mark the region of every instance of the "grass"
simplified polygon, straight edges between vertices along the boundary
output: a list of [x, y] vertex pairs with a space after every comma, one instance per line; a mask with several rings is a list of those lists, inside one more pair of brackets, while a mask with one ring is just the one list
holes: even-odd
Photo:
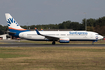
[[7, 44], [9, 43], [1, 42], [0, 43], [1, 44]]
[[26, 55], [22, 55], [14, 54], [10, 54], [0, 53], [0, 58], [11, 58], [22, 57]]
[[104, 70], [105, 68], [105, 47], [0, 47], [0, 70]]
[[15, 52], [20, 52], [20, 50], [19, 49], [7, 48], [0, 48], [0, 58], [12, 58], [23, 57], [27, 55], [18, 54]]

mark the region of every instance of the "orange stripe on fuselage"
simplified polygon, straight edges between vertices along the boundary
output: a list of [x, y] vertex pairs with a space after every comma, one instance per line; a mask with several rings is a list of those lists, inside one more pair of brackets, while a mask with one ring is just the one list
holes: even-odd
[[9, 29], [20, 30], [27, 30], [25, 29], [17, 29], [9, 27]]
[[70, 39], [59, 39], [62, 40], [67, 40], [68, 41]]

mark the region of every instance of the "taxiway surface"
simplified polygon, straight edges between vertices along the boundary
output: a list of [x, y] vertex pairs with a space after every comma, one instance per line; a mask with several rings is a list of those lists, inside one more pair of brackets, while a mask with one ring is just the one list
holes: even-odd
[[105, 44], [93, 44], [95, 45], [89, 44], [58, 44], [54, 45], [50, 44], [0, 44], [0, 47], [105, 47]]
[[5, 44], [0, 44], [0, 47], [105, 47], [105, 44], [54, 44], [56, 45], [48, 44], [39, 44], [27, 43], [17, 42], [14, 40], [2, 40], [4, 41], [0, 41], [1, 42], [7, 43]]

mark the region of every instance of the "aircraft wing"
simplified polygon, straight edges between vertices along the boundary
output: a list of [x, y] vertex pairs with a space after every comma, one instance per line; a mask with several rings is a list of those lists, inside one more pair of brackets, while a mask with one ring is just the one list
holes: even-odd
[[7, 33], [12, 34], [16, 34], [16, 33], [8, 31], [7, 32]]
[[45, 35], [41, 34], [40, 33], [37, 29], [35, 29], [38, 35], [45, 36], [47, 39], [52, 40], [59, 40], [59, 38], [54, 36]]

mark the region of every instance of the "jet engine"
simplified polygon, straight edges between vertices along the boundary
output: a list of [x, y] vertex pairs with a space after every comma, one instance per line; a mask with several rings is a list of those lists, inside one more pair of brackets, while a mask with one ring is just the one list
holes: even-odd
[[69, 43], [69, 38], [60, 38], [59, 41], [61, 43]]

